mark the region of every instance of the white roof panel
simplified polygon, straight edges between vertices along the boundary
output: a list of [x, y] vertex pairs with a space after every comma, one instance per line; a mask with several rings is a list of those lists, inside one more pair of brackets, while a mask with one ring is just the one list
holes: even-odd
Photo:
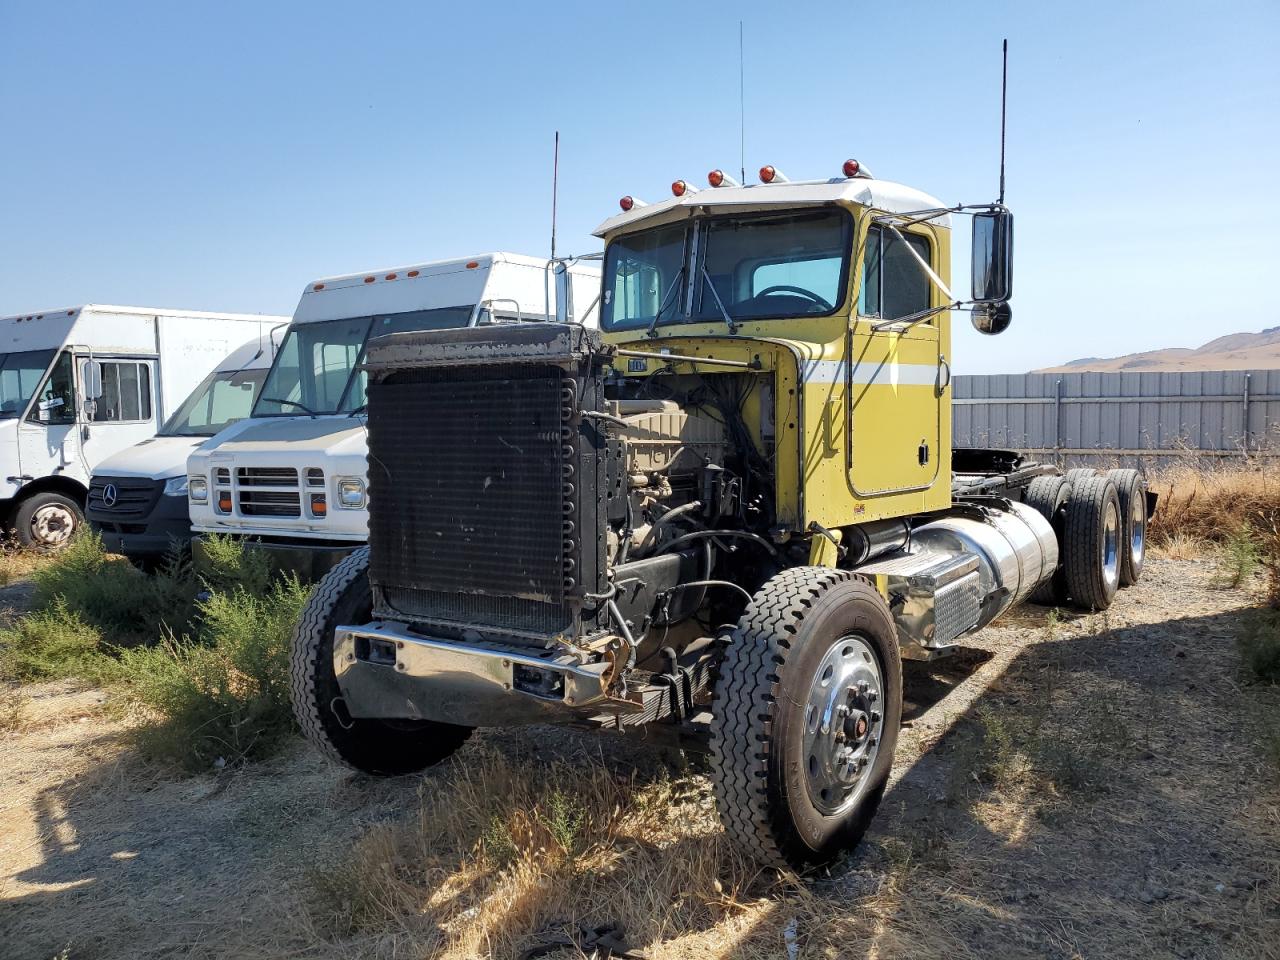
[[[718, 208], [767, 209], [772, 206], [799, 206], [827, 204], [842, 200], [890, 213], [906, 213], [948, 206], [936, 198], [912, 187], [890, 181], [859, 177], [826, 181], [791, 182], [702, 189], [694, 193], [635, 208], [607, 219], [593, 233], [599, 238], [623, 228], [641, 225], [646, 221], [685, 207], [687, 216], [692, 216], [695, 208], [708, 207]], [[930, 221], [938, 226], [950, 227], [950, 216], [944, 215]]]

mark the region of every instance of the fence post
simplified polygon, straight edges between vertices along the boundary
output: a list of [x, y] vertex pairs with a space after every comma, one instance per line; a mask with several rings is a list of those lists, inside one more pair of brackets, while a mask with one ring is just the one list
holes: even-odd
[[1249, 424], [1250, 402], [1250, 380], [1251, 376], [1247, 371], [1244, 375], [1243, 400], [1243, 418], [1242, 422], [1243, 444], [1243, 454], [1247, 459], [1249, 452], [1249, 443], [1250, 433]]
[[1061, 460], [1062, 436], [1061, 438], [1062, 428], [1061, 420], [1062, 412], [1062, 390], [1063, 380], [1060, 378], [1056, 380], [1055, 389], [1055, 456], [1059, 461]]

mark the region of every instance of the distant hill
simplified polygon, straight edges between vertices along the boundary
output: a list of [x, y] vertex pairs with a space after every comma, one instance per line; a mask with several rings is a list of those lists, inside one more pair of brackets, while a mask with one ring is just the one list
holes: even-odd
[[1280, 369], [1280, 327], [1273, 327], [1257, 333], [1235, 333], [1216, 338], [1197, 348], [1170, 348], [1126, 355], [1114, 358], [1082, 358], [1058, 366], [1043, 368], [1034, 372], [1054, 373], [1065, 372], [1151, 372], [1262, 369]]

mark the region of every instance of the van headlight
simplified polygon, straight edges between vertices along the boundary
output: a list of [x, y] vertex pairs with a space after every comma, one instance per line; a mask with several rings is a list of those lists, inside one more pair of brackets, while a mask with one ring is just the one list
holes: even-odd
[[163, 490], [163, 495], [170, 496], [187, 496], [189, 488], [189, 478], [185, 475], [170, 478], [166, 480]]
[[[206, 479], [202, 477], [175, 477], [166, 482], [165, 493], [176, 495], [183, 491], [175, 486], [180, 482], [182, 487], [186, 490], [190, 501], [201, 503], [208, 502], [208, 484]], [[172, 491], [171, 486], [175, 487]]]
[[338, 506], [347, 509], [359, 509], [364, 507], [366, 500], [364, 481], [356, 478], [338, 478], [337, 482], [338, 492]]

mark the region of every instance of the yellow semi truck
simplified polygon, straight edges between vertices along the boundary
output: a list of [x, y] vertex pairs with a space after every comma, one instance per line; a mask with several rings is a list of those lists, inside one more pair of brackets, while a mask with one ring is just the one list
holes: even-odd
[[[647, 205], [629, 196], [597, 232], [605, 244], [599, 332], [553, 323], [394, 334], [368, 345], [369, 543], [321, 581], [298, 627], [293, 654], [293, 703], [303, 731], [329, 755], [370, 774], [403, 774], [439, 761], [460, 747], [474, 727], [549, 722], [618, 730], [641, 726], [678, 731], [706, 745], [724, 828], [763, 861], [803, 868], [831, 860], [863, 833], [886, 786], [902, 715], [902, 658], [938, 658], [1014, 604], [1029, 598], [1101, 608], [1141, 573], [1149, 497], [1137, 473], [1080, 471], [1068, 477], [1007, 452], [950, 448], [951, 313], [968, 309], [980, 330], [999, 333], [1010, 321], [1013, 220], [1002, 204], [950, 208], [916, 189], [875, 178], [851, 159], [836, 178], [794, 183], [768, 165], [755, 185], [739, 185], [717, 169], [702, 190], [678, 179], [668, 200]], [[958, 215], [973, 219], [972, 299], [959, 302], [950, 289], [950, 221]]]

